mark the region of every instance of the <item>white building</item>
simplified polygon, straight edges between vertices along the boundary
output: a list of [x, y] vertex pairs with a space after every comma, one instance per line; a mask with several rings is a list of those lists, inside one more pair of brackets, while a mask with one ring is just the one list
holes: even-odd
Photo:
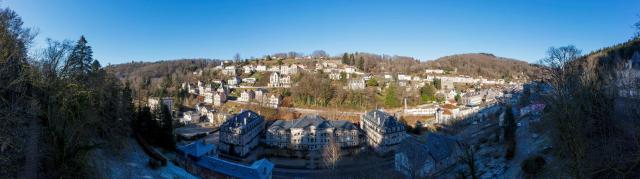
[[213, 102], [214, 106], [220, 106], [226, 102], [227, 98], [226, 94], [221, 92], [216, 92], [214, 96], [213, 97]]
[[251, 90], [248, 90], [241, 92], [240, 97], [238, 100], [239, 101], [245, 102], [249, 102], [255, 98], [255, 93]]
[[169, 97], [158, 98], [156, 97], [152, 97], [148, 99], [148, 107], [153, 110], [156, 110], [160, 109], [161, 105], [166, 105], [169, 109], [171, 113], [172, 114], [173, 114], [172, 107], [173, 109], [174, 102], [173, 98]]
[[249, 110], [245, 110], [227, 120], [219, 127], [220, 131], [220, 135], [218, 147], [219, 151], [235, 156], [244, 157], [259, 144], [259, 139], [260, 133], [264, 130], [265, 122], [262, 116], [260, 116], [254, 112]]
[[243, 81], [237, 76], [233, 76], [235, 77], [232, 77], [228, 80], [227, 81], [228, 85], [234, 86], [238, 85]]
[[444, 72], [444, 70], [438, 69], [427, 69], [424, 71], [428, 74], [443, 74]]
[[183, 117], [180, 121], [181, 123], [186, 124], [195, 123], [199, 122], [200, 118], [200, 114], [196, 112], [192, 111], [188, 111], [183, 113]]
[[242, 82], [249, 84], [255, 84], [255, 83], [257, 79], [252, 77], [248, 78], [244, 78], [243, 77]]
[[287, 88], [291, 86], [290, 76], [286, 75], [281, 75], [280, 73], [276, 72], [275, 72], [270, 75], [270, 83], [267, 85], [270, 87], [282, 87]]
[[348, 74], [352, 74], [357, 72], [356, 68], [352, 67], [348, 66], [350, 67], [346, 67], [344, 68], [344, 72]]
[[352, 90], [360, 90], [365, 89], [366, 85], [365, 80], [361, 78], [359, 79], [353, 79], [348, 81], [348, 88]]
[[227, 66], [226, 68], [225, 66], [222, 72], [224, 75], [231, 76], [235, 76], [236, 74], [236, 67], [234, 66]]
[[252, 66], [250, 65], [246, 65], [242, 67], [245, 74], [250, 74], [254, 72], [255, 71], [257, 70]]
[[204, 94], [203, 92], [204, 99], [204, 103], [209, 104], [215, 103], [213, 102], [214, 100], [214, 93], [216, 92], [205, 92]]
[[397, 77], [398, 80], [401, 81], [411, 81], [412, 77], [410, 75], [398, 74]]
[[278, 148], [293, 150], [314, 151], [322, 150], [329, 142], [332, 138], [341, 148], [356, 147], [360, 144], [358, 128], [351, 122], [343, 120], [327, 120], [317, 115], [308, 115], [298, 119], [290, 121], [279, 120], [273, 123], [267, 130], [265, 143], [270, 146]]
[[270, 96], [269, 101], [267, 105], [272, 108], [278, 108], [281, 103], [281, 96], [279, 95], [271, 95], [271, 98]]
[[263, 65], [257, 65], [256, 70], [256, 71], [260, 72], [264, 72], [267, 71], [267, 66]]
[[394, 116], [389, 115], [389, 114], [379, 110], [373, 110], [366, 113], [361, 117], [360, 124], [360, 128], [363, 130], [367, 137], [367, 141], [368, 145], [372, 147], [375, 151], [382, 154], [392, 151], [396, 149], [396, 145], [400, 143], [406, 136], [404, 125], [399, 122]]
[[340, 80], [341, 78], [341, 74], [336, 72], [331, 72], [333, 73], [329, 73], [329, 79], [334, 80]]

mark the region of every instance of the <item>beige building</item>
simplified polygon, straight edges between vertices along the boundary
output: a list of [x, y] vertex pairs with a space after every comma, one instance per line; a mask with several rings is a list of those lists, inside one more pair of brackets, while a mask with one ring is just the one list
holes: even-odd
[[360, 146], [359, 134], [360, 134], [358, 129], [355, 125], [348, 121], [342, 120], [327, 120], [317, 115], [308, 115], [298, 119], [291, 121], [278, 120], [271, 125], [267, 130], [265, 143], [268, 145], [273, 147], [294, 150], [314, 151], [323, 149], [325, 145], [327, 145], [332, 137], [333, 137], [337, 144], [343, 148]]
[[218, 147], [219, 151], [235, 156], [244, 157], [259, 144], [259, 137], [265, 126], [265, 121], [263, 117], [250, 110], [245, 110], [225, 121], [220, 127], [220, 135]]
[[395, 150], [396, 147], [406, 136], [404, 125], [399, 122], [395, 116], [392, 116], [385, 112], [378, 110], [373, 110], [368, 112], [361, 116], [360, 127], [366, 135], [367, 139], [367, 144], [373, 148], [377, 152], [383, 154]]
[[291, 84], [290, 77], [289, 75], [283, 75], [278, 72], [273, 72], [270, 76], [270, 83], [267, 85], [270, 87], [282, 87], [286, 88], [290, 87]]

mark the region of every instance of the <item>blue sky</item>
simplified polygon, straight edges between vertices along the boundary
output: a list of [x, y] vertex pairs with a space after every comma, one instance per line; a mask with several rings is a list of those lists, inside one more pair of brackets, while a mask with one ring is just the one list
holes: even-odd
[[586, 52], [628, 40], [634, 32], [632, 24], [640, 19], [640, 0], [533, 0], [405, 1], [372, 1], [266, 0], [262, 1], [226, 0], [212, 1], [122, 0], [6, 0], [0, 4], [16, 11], [21, 15], [26, 26], [38, 29], [39, 34], [35, 41], [34, 48], [43, 47], [46, 38], [76, 40], [84, 34], [94, 50], [94, 57], [100, 60], [103, 64], [185, 58], [207, 58], [230, 59], [236, 52], [245, 58], [280, 52], [296, 51], [306, 53], [322, 49], [333, 55], [357, 51], [412, 56], [422, 60], [429, 60], [448, 55], [461, 53], [482, 52], [534, 62], [543, 57], [550, 46], [574, 45]]

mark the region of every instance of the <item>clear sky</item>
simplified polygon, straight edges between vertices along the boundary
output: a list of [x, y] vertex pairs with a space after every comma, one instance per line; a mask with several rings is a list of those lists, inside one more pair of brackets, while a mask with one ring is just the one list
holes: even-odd
[[0, 5], [13, 9], [21, 15], [26, 26], [40, 30], [34, 48], [43, 47], [46, 38], [76, 40], [84, 34], [94, 51], [94, 56], [104, 64], [184, 58], [208, 58], [229, 59], [239, 52], [243, 58], [281, 52], [295, 51], [309, 54], [314, 50], [322, 49], [333, 55], [357, 51], [383, 54], [412, 56], [422, 60], [429, 60], [448, 55], [460, 53], [482, 52], [534, 62], [543, 57], [550, 46], [574, 45], [586, 52], [628, 40], [634, 32], [632, 25], [640, 19], [640, 0], [526, 0], [412, 1], [396, 0], [382, 1], [346, 0], [342, 1], [296, 0], [287, 1], [275, 0], [254, 1], [234, 0], [199, 1], [134, 0], [4, 0]]

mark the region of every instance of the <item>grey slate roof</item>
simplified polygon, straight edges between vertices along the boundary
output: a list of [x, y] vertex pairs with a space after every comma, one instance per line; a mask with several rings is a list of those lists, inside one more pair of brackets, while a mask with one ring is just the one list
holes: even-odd
[[389, 127], [403, 126], [403, 125], [399, 123], [396, 117], [392, 116], [385, 112], [376, 109], [368, 112], [365, 115], [365, 120], [367, 120], [379, 126], [384, 128]]
[[204, 143], [203, 141], [197, 141], [192, 143], [191, 143], [177, 148], [178, 153], [190, 156], [195, 158], [199, 158], [210, 152], [215, 149], [215, 145], [211, 144]]
[[272, 130], [286, 129], [295, 128], [308, 128], [312, 126], [316, 127], [318, 129], [333, 128], [337, 128], [351, 130], [358, 128], [352, 123], [348, 121], [342, 120], [328, 120], [320, 116], [316, 115], [307, 115], [301, 118], [292, 121], [288, 121], [280, 120], [276, 121], [267, 129]]
[[303, 117], [303, 118], [295, 120], [291, 126], [293, 128], [305, 128], [309, 127], [314, 126], [319, 129], [330, 128], [334, 126], [325, 119], [320, 116], [316, 115], [307, 115]]
[[225, 175], [243, 179], [261, 179], [270, 178], [271, 174], [274, 164], [267, 160], [263, 159], [256, 161], [250, 166], [243, 165], [238, 163], [228, 161], [220, 159], [216, 157], [205, 157], [196, 164], [205, 168]]
[[[256, 123], [260, 123], [264, 121], [264, 118], [256, 113], [250, 110], [245, 110], [240, 113], [235, 115], [226, 121], [220, 126], [220, 130], [225, 131], [240, 128], [241, 132], [239, 133], [243, 134], [248, 130], [251, 130], [246, 127], [250, 124]], [[246, 124], [248, 125], [245, 125], [245, 118], [246, 120]]]

